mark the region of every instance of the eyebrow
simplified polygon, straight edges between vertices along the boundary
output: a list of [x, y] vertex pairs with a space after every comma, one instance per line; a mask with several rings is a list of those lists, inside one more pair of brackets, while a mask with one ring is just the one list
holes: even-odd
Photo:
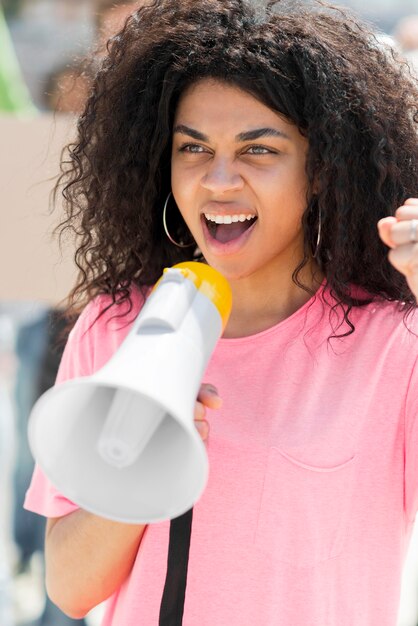
[[[235, 137], [236, 141], [241, 142], [250, 141], [265, 137], [277, 137], [290, 140], [290, 137], [284, 132], [274, 128], [265, 127], [240, 133]], [[174, 127], [173, 133], [178, 133], [187, 135], [198, 141], [209, 142], [209, 137], [201, 132], [187, 126], [181, 124]]]

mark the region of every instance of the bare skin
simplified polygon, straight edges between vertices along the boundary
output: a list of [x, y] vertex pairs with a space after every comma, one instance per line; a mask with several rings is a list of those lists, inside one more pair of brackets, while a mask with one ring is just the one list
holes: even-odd
[[[82, 618], [93, 608], [105, 600], [117, 590], [129, 574], [134, 563], [146, 526], [125, 524], [104, 519], [83, 510], [79, 510], [61, 518], [50, 518], [47, 523], [45, 550], [46, 562], [46, 584], [49, 597], [68, 615], [76, 620]], [[206, 419], [206, 408], [215, 409], [220, 408], [222, 401], [213, 385], [205, 384], [201, 386], [195, 408], [195, 424], [204, 442], [209, 434], [209, 425]]]
[[[81, 510], [61, 518], [49, 519], [47, 523], [46, 542], [46, 580], [48, 593], [52, 600], [67, 614], [76, 619], [82, 618], [93, 608], [106, 599], [119, 588], [132, 569], [146, 526], [142, 525], [130, 525], [109, 521]], [[412, 220], [418, 220], [418, 199], [410, 198], [396, 211], [396, 216], [383, 219], [378, 224], [379, 235], [384, 243], [391, 249], [389, 259], [396, 269], [405, 275], [414, 294], [418, 297], [418, 244], [410, 241]], [[222, 401], [213, 385], [205, 384], [201, 386], [195, 408], [195, 425], [204, 441], [209, 437], [209, 425], [206, 415], [207, 409], [217, 409], [221, 407]], [[236, 335], [237, 321], [233, 321], [231, 334]]]
[[414, 294], [416, 299], [418, 299], [418, 245], [416, 241], [411, 241], [413, 220], [418, 220], [418, 198], [409, 198], [397, 210], [394, 217], [388, 217], [379, 221], [378, 226], [379, 234], [382, 240], [390, 249], [389, 256], [389, 260], [395, 268], [405, 276], [411, 290]]
[[[172, 188], [176, 202], [208, 263], [225, 275], [231, 284], [234, 305], [224, 336], [233, 337], [250, 335], [276, 324], [290, 315], [305, 303], [310, 296], [293, 283], [292, 274], [303, 255], [303, 236], [301, 218], [306, 208], [307, 179], [305, 171], [308, 143], [295, 126], [247, 93], [215, 81], [204, 80], [185, 92], [177, 110], [173, 140], [172, 169]], [[132, 569], [146, 526], [129, 525], [103, 520], [82, 510], [48, 522], [46, 542], [47, 584], [50, 597], [67, 614], [79, 618], [118, 589]], [[204, 225], [204, 212], [219, 216], [235, 216], [244, 213], [256, 216], [254, 227], [228, 246], [210, 237]], [[203, 440], [210, 436], [206, 410], [221, 407], [221, 399], [212, 385], [202, 385], [195, 406], [195, 423]], [[312, 259], [302, 278], [307, 285], [315, 289], [323, 278]], [[190, 136], [190, 129], [202, 139]]]
[[[207, 262], [222, 273], [230, 281], [233, 297], [233, 310], [224, 337], [240, 337], [255, 334], [280, 322], [296, 311], [310, 298], [310, 294], [296, 286], [291, 276], [303, 257], [304, 238], [301, 219], [306, 209], [308, 184], [306, 172], [307, 140], [294, 124], [239, 88], [211, 79], [203, 79], [186, 90], [180, 99], [174, 122], [171, 175], [173, 196], [182, 215]], [[235, 218], [242, 214], [255, 216], [255, 223], [247, 233], [226, 245], [210, 236], [203, 217], [207, 215]], [[312, 257], [300, 276], [305, 285], [315, 291], [324, 278]]]
[[[295, 126], [247, 93], [214, 80], [204, 80], [189, 88], [181, 98], [175, 118], [172, 160], [172, 188], [174, 197], [190, 230], [209, 264], [223, 273], [231, 284], [234, 306], [224, 337], [235, 337], [251, 335], [277, 324], [301, 307], [310, 296], [293, 283], [292, 274], [303, 255], [303, 236], [301, 218], [306, 208], [307, 179], [305, 171], [308, 143]], [[146, 526], [122, 524], [102, 519], [80, 510], [67, 516], [48, 520], [46, 542], [47, 586], [50, 597], [68, 615], [79, 618], [116, 591], [129, 575], [136, 558]], [[398, 211], [396, 217], [387, 218], [379, 223], [380, 237], [391, 249], [389, 257], [394, 266], [406, 276], [413, 292], [418, 293], [418, 244], [411, 242], [411, 220], [418, 219], [418, 200], [410, 199]], [[231, 244], [211, 235], [205, 221], [205, 214], [222, 219], [246, 214], [253, 220], [253, 227]], [[195, 422], [203, 441], [210, 437], [206, 409], [218, 409], [222, 402], [212, 385], [202, 385], [195, 406]], [[306, 286], [316, 290], [323, 278], [312, 258], [301, 277]]]

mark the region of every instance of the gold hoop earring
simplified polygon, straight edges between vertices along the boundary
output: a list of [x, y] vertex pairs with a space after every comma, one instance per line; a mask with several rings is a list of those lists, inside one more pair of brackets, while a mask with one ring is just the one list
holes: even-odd
[[170, 196], [172, 196], [172, 192], [171, 191], [168, 195], [164, 205], [163, 214], [163, 225], [165, 233], [170, 242], [177, 247], [182, 248], [186, 248], [194, 246], [196, 246], [195, 242], [187, 244], [185, 244], [182, 242], [179, 243], [175, 241], [168, 231], [166, 215], [167, 213], [168, 201], [169, 203]]

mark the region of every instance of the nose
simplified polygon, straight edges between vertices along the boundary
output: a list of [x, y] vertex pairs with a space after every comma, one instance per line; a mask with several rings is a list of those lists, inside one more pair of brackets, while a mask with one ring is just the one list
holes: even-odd
[[225, 158], [215, 158], [209, 163], [207, 170], [201, 180], [202, 187], [214, 193], [222, 193], [230, 191], [237, 191], [243, 188], [244, 182], [242, 177], [233, 161]]

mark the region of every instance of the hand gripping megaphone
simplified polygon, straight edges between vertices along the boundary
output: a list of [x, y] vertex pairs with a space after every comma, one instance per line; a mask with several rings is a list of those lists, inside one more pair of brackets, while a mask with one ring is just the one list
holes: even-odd
[[87, 511], [117, 521], [132, 523], [149, 523], [175, 518], [191, 508], [203, 492], [208, 476], [208, 462], [205, 447], [194, 425], [194, 408], [203, 375], [210, 357], [229, 317], [232, 301], [230, 285], [221, 274], [206, 264], [191, 261], [166, 269], [150, 295], [124, 341], [108, 363], [92, 376], [74, 379], [57, 385], [43, 394], [32, 409], [28, 430], [30, 447], [36, 461], [55, 487], [65, 496]]

